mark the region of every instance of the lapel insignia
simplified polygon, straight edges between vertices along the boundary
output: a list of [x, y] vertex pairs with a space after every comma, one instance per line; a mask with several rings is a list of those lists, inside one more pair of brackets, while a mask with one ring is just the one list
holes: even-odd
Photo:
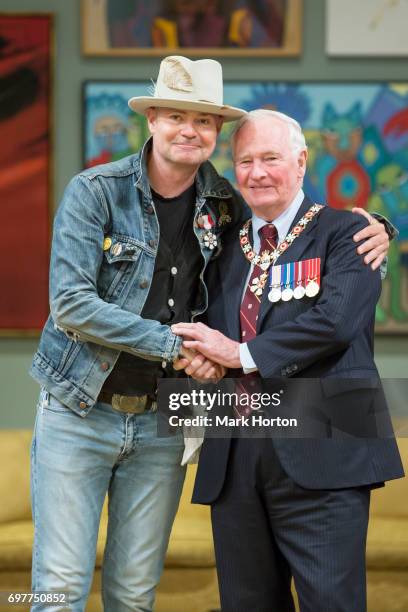
[[270, 262], [270, 253], [267, 249], [261, 253], [259, 265], [263, 271], [267, 270], [269, 268]]
[[218, 244], [217, 239], [214, 233], [210, 230], [209, 230], [204, 233], [203, 238], [203, 242], [205, 247], [212, 251], [217, 245]]
[[212, 218], [209, 214], [200, 214], [197, 219], [197, 227], [200, 229], [210, 230], [214, 226], [214, 222]]
[[122, 252], [122, 244], [118, 242], [111, 247], [110, 251], [113, 256], [119, 256]]
[[267, 273], [262, 273], [259, 277], [255, 277], [251, 282], [250, 291], [256, 295], [254, 296], [261, 296], [268, 276]]
[[219, 222], [219, 225], [224, 225], [231, 222], [231, 217], [228, 213], [229, 209], [228, 210], [228, 205], [224, 202], [223, 202], [219, 204], [219, 212], [220, 214], [218, 222]]

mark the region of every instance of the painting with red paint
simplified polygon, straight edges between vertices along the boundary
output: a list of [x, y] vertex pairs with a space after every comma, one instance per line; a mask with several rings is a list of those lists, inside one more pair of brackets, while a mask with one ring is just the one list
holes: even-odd
[[0, 335], [22, 335], [40, 332], [48, 313], [48, 275], [49, 253], [50, 189], [50, 73], [52, 16], [44, 14], [4, 14], [0, 15], [0, 119], [1, 135], [0, 158], [0, 202], [2, 225], [0, 244], [0, 276], [2, 288], [0, 302]]

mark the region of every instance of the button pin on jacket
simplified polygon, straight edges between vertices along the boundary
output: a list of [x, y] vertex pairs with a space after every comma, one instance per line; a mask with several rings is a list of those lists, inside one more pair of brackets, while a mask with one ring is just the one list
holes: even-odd
[[105, 251], [109, 250], [112, 244], [112, 241], [110, 237], [105, 237], [103, 244], [103, 250]]
[[122, 250], [122, 245], [119, 243], [115, 243], [111, 248], [111, 252], [113, 256], [117, 256], [121, 254]]

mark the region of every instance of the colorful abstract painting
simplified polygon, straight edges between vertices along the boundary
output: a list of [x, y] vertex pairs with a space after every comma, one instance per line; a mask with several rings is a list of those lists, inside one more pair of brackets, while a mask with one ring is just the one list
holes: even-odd
[[[245, 109], [268, 108], [287, 113], [299, 121], [304, 129], [309, 149], [308, 170], [303, 188], [316, 202], [326, 202], [339, 210], [358, 206], [384, 214], [399, 229], [399, 235], [392, 243], [389, 253], [388, 274], [383, 286], [381, 301], [377, 309], [377, 330], [392, 333], [408, 332], [408, 84], [403, 83], [225, 83], [225, 102]], [[144, 119], [130, 111], [126, 102], [131, 96], [146, 95], [150, 83], [93, 83], [85, 85], [85, 144], [85, 165], [92, 165], [119, 158], [139, 148], [147, 135]], [[234, 182], [233, 169], [230, 154], [229, 135], [233, 125], [229, 123], [223, 128], [212, 160], [219, 172]]]
[[50, 68], [51, 42], [51, 17], [47, 15], [0, 14], [0, 120], [1, 136], [0, 159], [0, 203], [2, 223], [0, 246], [0, 276], [2, 288], [0, 302], [0, 334], [28, 334], [40, 330], [48, 314], [48, 272], [50, 181]]
[[295, 55], [300, 54], [302, 22], [302, 0], [82, 0], [83, 52], [88, 55], [165, 55], [182, 52], [188, 55], [256, 55]]

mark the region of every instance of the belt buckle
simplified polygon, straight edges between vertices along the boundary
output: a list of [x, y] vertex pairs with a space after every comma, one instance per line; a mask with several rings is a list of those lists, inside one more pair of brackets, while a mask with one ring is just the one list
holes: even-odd
[[126, 396], [117, 394], [113, 394], [112, 399], [112, 407], [118, 411], [130, 413], [139, 414], [144, 412], [148, 403], [149, 398], [147, 395], [137, 396]]

